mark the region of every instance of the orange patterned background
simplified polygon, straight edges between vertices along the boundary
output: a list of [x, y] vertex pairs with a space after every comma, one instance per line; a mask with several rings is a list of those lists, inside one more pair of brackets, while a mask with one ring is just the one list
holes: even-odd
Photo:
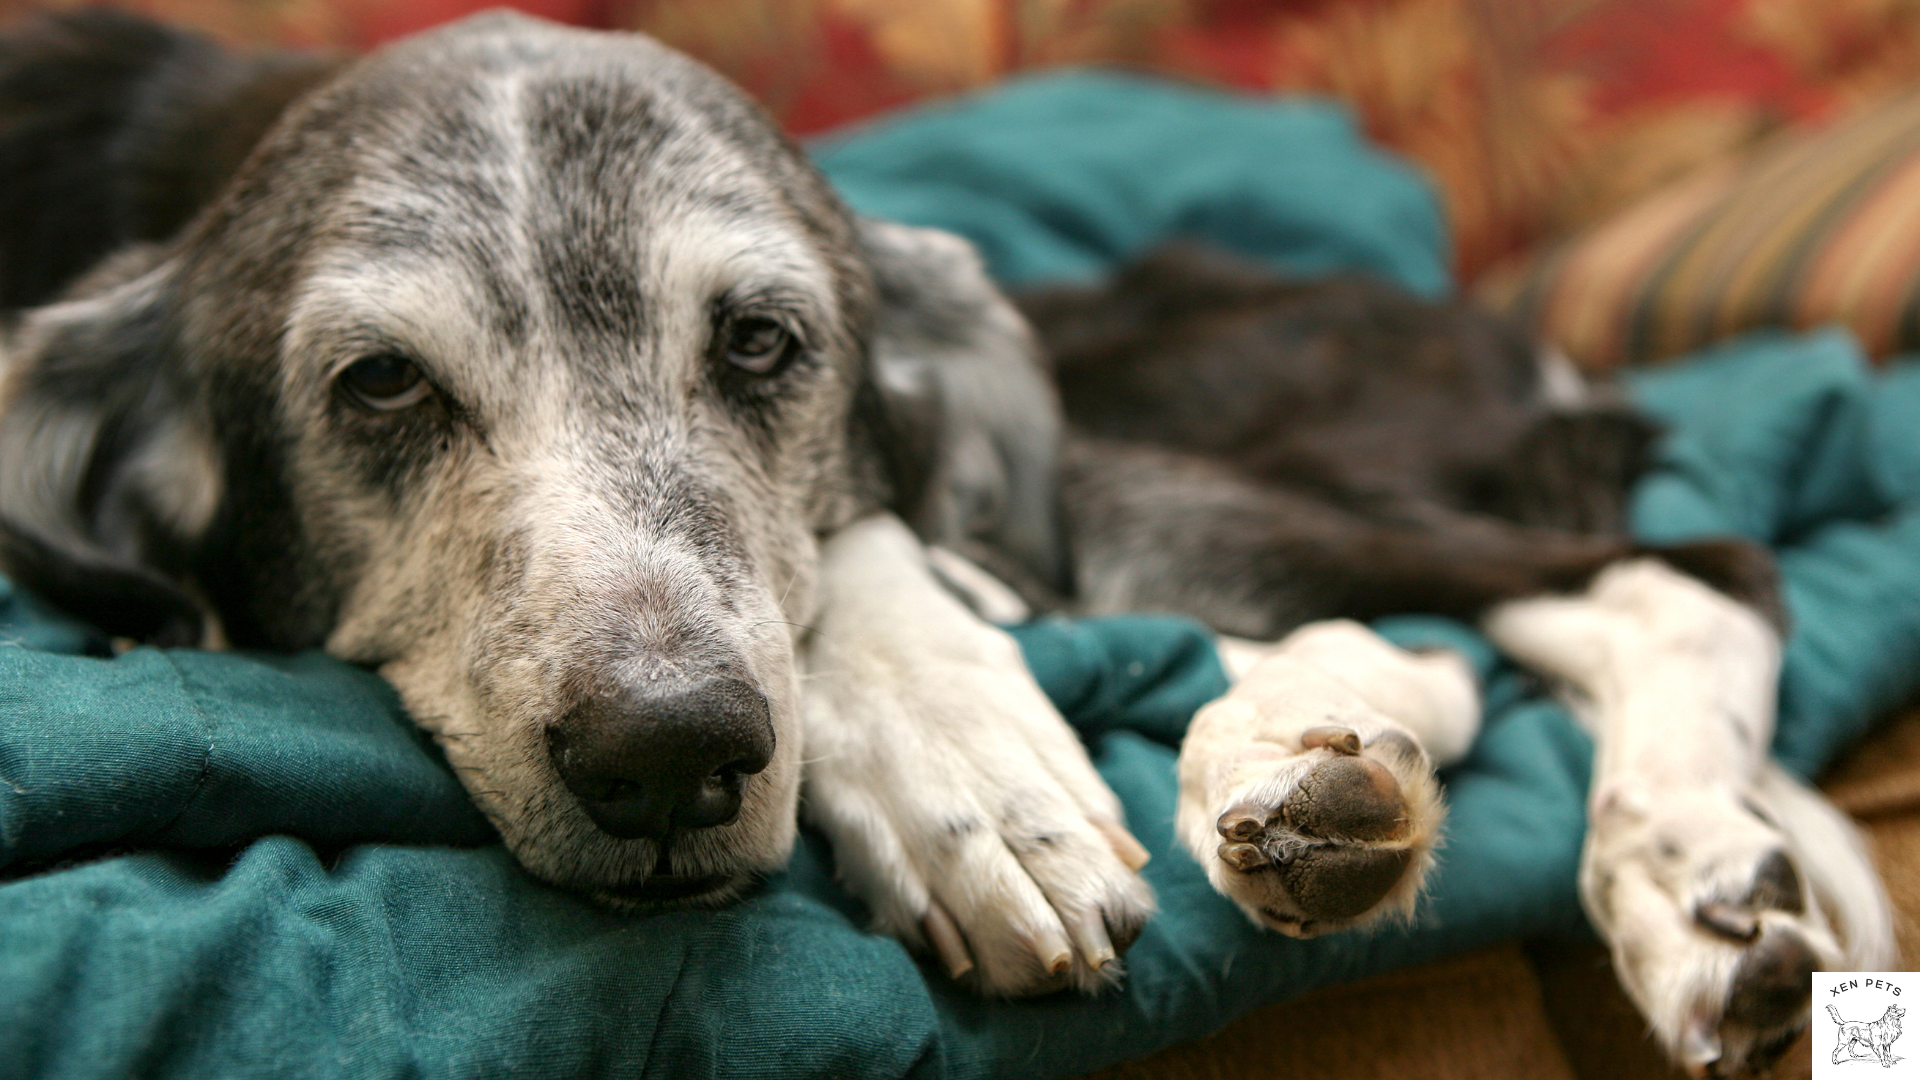
[[[808, 134], [917, 100], [981, 86], [1011, 72], [1062, 64], [1108, 62], [1256, 92], [1311, 90], [1350, 101], [1375, 137], [1420, 162], [1437, 182], [1450, 212], [1461, 273], [1468, 279], [1507, 256], [1593, 219], [1672, 178], [1730, 154], [1783, 124], [1840, 115], [1920, 80], [1920, 0], [521, 0], [513, 7], [579, 24], [643, 29], [700, 57], [742, 83], [794, 132]], [[360, 49], [488, 5], [467, 0], [124, 0], [123, 5], [206, 29], [229, 42]], [[48, 5], [0, 0], [0, 15]]]

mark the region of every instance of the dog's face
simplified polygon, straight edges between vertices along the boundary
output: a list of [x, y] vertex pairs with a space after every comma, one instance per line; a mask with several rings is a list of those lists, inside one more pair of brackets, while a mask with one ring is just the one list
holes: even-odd
[[750, 872], [780, 865], [792, 844], [800, 755], [792, 640], [810, 607], [816, 535], [876, 500], [854, 458], [872, 292], [859, 234], [822, 181], [733, 89], [702, 68], [641, 38], [570, 31], [517, 17], [488, 16], [413, 40], [365, 61], [286, 115], [227, 193], [167, 252], [132, 254], [99, 272], [80, 298], [34, 312], [18, 335], [1, 398], [0, 455], [45, 466], [0, 480], [13, 571], [44, 589], [140, 616], [149, 635], [182, 618], [174, 588], [218, 613], [235, 644], [325, 649], [380, 671], [428, 728], [522, 862], [543, 878], [620, 900], [720, 901]]

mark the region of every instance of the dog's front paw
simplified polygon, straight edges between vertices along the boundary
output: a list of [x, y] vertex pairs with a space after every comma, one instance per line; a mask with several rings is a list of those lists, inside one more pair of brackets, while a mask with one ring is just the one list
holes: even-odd
[[840, 878], [869, 905], [875, 928], [937, 954], [948, 973], [995, 995], [1027, 995], [1072, 986], [1089, 992], [1118, 982], [1122, 956], [1154, 908], [1151, 890], [1137, 873], [1148, 853], [1123, 827], [1119, 803], [1095, 772], [1084, 750], [1027, 673], [1011, 640], [996, 631], [1008, 651], [973, 661], [922, 665], [913, 684], [893, 683], [883, 696], [879, 679], [850, 682], [843, 672], [824, 672], [808, 686], [809, 769], [805, 803], [808, 818], [830, 835]]
[[1090, 991], [1118, 981], [1122, 954], [1153, 910], [1152, 892], [1137, 872], [1148, 853], [1123, 827], [1120, 803], [1094, 769], [1084, 748], [1036, 683], [1012, 637], [980, 621], [937, 583], [918, 541], [896, 518], [879, 515], [843, 529], [823, 547], [820, 610], [807, 651], [805, 811], [833, 840], [839, 877], [869, 905], [876, 928], [937, 954], [951, 974], [993, 994], [1022, 996], [1071, 985]]
[[1177, 833], [1216, 887], [1259, 924], [1301, 938], [1362, 924], [1387, 914], [1410, 914], [1431, 861], [1445, 812], [1433, 766], [1415, 731], [1461, 740], [1477, 721], [1478, 707], [1470, 673], [1452, 656], [1417, 657], [1397, 649], [1355, 623], [1335, 622], [1304, 627], [1249, 670], [1233, 691], [1197, 714], [1182, 745]]

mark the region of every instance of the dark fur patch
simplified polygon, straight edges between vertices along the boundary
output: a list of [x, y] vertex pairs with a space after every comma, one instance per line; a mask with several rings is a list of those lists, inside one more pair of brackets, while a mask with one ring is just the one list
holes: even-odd
[[140, 567], [118, 566], [76, 557], [72, 551], [54, 551], [48, 544], [0, 520], [0, 561], [21, 584], [56, 606], [108, 634], [146, 642], [161, 647], [186, 647], [200, 644], [203, 619], [196, 605], [173, 583]]
[[1739, 538], [1722, 538], [1681, 544], [1646, 547], [1645, 553], [1655, 556], [1674, 568], [1761, 613], [1784, 638], [1790, 629], [1790, 619], [1784, 605], [1778, 567], [1771, 553], [1757, 544]]
[[11, 310], [49, 301], [74, 278], [129, 242], [165, 240], [176, 232], [221, 188], [286, 104], [333, 72], [338, 61], [295, 54], [270, 54], [241, 58], [224, 53], [205, 38], [100, 6], [36, 17], [0, 41], [0, 308]]
[[[1269, 639], [1315, 619], [1423, 611], [1472, 618], [1505, 599], [1582, 589], [1605, 566], [1640, 551], [1624, 535], [1628, 491], [1648, 467], [1658, 426], [1617, 404], [1562, 410], [1545, 400], [1533, 345], [1507, 324], [1461, 303], [1432, 303], [1364, 279], [1288, 280], [1254, 264], [1187, 246], [1152, 253], [1100, 288], [1052, 290], [1021, 300], [1052, 355], [1072, 437], [1064, 457], [1062, 485], [1081, 605], [1091, 610], [1158, 609], [1189, 613], [1226, 632]], [[1783, 622], [1767, 554], [1732, 541], [1662, 549], [1656, 555]]]

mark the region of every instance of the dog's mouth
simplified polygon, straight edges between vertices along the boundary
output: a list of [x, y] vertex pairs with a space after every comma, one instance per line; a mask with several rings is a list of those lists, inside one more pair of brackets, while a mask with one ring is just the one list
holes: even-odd
[[738, 875], [710, 874], [690, 877], [667, 874], [655, 874], [636, 884], [598, 887], [593, 890], [594, 894], [621, 906], [638, 904], [651, 905], [696, 905], [703, 900], [716, 900], [729, 896], [742, 879]]
[[616, 907], [665, 910], [675, 908], [713, 905], [732, 898], [747, 881], [750, 874], [718, 872], [700, 874], [677, 874], [672, 871], [667, 846], [663, 843], [652, 874], [637, 882], [593, 886], [590, 891], [593, 896]]

